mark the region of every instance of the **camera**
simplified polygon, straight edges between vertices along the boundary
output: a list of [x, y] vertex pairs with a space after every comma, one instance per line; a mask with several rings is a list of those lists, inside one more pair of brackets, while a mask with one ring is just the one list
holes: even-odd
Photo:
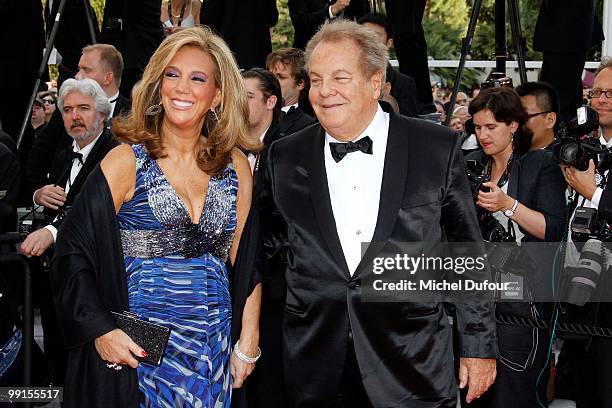
[[507, 77], [505, 73], [497, 72], [492, 72], [489, 78], [482, 83], [480, 87], [481, 90], [489, 88], [508, 87], [513, 88], [513, 82], [511, 78]]
[[598, 115], [596, 111], [586, 105], [578, 108], [576, 117], [567, 123], [560, 124], [556, 134], [558, 140], [553, 146], [553, 154], [556, 160], [561, 164], [573, 167], [581, 171], [587, 170], [589, 162], [592, 158], [597, 169], [601, 171], [609, 170], [612, 158], [610, 150], [603, 146], [597, 138], [591, 137], [588, 135], [599, 128]]
[[104, 21], [104, 30], [110, 33], [119, 33], [123, 32], [123, 19], [121, 18], [109, 18]]
[[[481, 231], [484, 240], [490, 242], [515, 242], [515, 239], [490, 212], [476, 205], [476, 210], [479, 224]], [[475, 160], [467, 160], [466, 164], [467, 174], [471, 187], [473, 199], [476, 200], [479, 191], [489, 192], [489, 188], [481, 186], [490, 179], [483, 164]]]
[[605, 273], [606, 262], [604, 262], [606, 257], [606, 250], [602, 241], [595, 239], [589, 239], [585, 243], [581, 252], [580, 258], [576, 267], [568, 268], [567, 272], [569, 281], [565, 284], [565, 294], [564, 298], [568, 303], [583, 307], [590, 299], [593, 292], [598, 286], [602, 272]]

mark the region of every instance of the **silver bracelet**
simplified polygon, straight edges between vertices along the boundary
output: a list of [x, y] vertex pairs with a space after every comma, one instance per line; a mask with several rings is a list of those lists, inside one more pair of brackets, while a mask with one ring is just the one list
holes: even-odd
[[260, 358], [262, 353], [260, 348], [258, 346], [258, 351], [256, 356], [254, 357], [249, 357], [243, 353], [241, 351], [239, 348], [240, 340], [238, 340], [235, 345], [233, 349], [233, 351], [239, 359], [247, 363], [252, 364], [256, 363], [259, 358]]

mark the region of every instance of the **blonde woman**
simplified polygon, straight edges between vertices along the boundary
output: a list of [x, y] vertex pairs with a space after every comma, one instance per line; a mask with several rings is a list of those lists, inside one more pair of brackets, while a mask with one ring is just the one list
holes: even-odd
[[[226, 43], [206, 29], [198, 27], [183, 30], [167, 38], [154, 54], [133, 94], [133, 105], [130, 115], [114, 121], [113, 129], [118, 139], [126, 143], [111, 151], [101, 164], [100, 183], [108, 185], [121, 245], [124, 270], [105, 273], [103, 257], [98, 268], [96, 254], [92, 255], [97, 285], [86, 294], [73, 292], [71, 282], [85, 276], [74, 271], [74, 246], [67, 234], [79, 228], [77, 222], [69, 223], [60, 245], [55, 276], [58, 304], [65, 333], [79, 327], [79, 298], [87, 305], [98, 298], [103, 307], [90, 306], [99, 322], [94, 330], [78, 330], [81, 344], [89, 340], [91, 352], [69, 366], [66, 392], [68, 405], [91, 406], [119, 406], [138, 404], [146, 406], [229, 407], [232, 387], [239, 387], [254, 367], [254, 361], [258, 355], [259, 284], [255, 287], [244, 306], [240, 336], [232, 351], [231, 330], [232, 309], [226, 264], [234, 264], [242, 230], [250, 207], [252, 182], [249, 165], [239, 147], [249, 150], [258, 149], [247, 138], [248, 108], [245, 89], [237, 66]], [[106, 320], [104, 314], [124, 306], [141, 318], [172, 328], [171, 336], [160, 366], [138, 363], [136, 357], [145, 356], [147, 351]], [[86, 393], [87, 386], [75, 387], [73, 382], [95, 369], [94, 393]], [[84, 203], [68, 218], [87, 216]], [[96, 209], [95, 194], [92, 190], [88, 205]], [[140, 394], [134, 399], [136, 384], [136, 372]], [[82, 367], [87, 363], [94, 363], [94, 367]], [[104, 216], [101, 208], [95, 217]], [[95, 240], [107, 239], [96, 235]]]

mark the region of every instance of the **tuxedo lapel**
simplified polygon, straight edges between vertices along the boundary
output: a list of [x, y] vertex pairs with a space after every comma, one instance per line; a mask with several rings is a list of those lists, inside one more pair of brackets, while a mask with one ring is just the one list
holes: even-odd
[[83, 166], [72, 183], [70, 190], [66, 199], [72, 201], [75, 195], [79, 193], [81, 186], [85, 181], [92, 170], [105, 156], [109, 149], [109, 144], [112, 138], [112, 135], [108, 129], [105, 129], [89, 154]]
[[315, 214], [317, 222], [326, 244], [337, 264], [347, 278], [351, 276], [346, 262], [337, 231], [330, 198], [324, 158], [325, 132], [321, 126], [317, 126], [317, 133], [313, 138], [309, 175], [312, 204]]
[[405, 128], [401, 126], [401, 121], [395, 113], [390, 113], [390, 120], [380, 197], [377, 221], [372, 241], [355, 271], [354, 276], [358, 275], [362, 269], [370, 264], [373, 258], [382, 248], [390, 236], [397, 219], [398, 214], [404, 194], [408, 168], [409, 137]]

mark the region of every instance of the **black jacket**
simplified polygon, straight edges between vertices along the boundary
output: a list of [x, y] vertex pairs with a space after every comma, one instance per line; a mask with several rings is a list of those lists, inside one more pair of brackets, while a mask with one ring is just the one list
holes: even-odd
[[[78, 196], [85, 181], [91, 172], [102, 160], [110, 150], [119, 144], [109, 130], [105, 128], [96, 142], [83, 166], [76, 177], [73, 181], [65, 201], [64, 208], [69, 209], [74, 203], [77, 196]], [[50, 172], [43, 185], [54, 184], [63, 188], [66, 186], [73, 162], [68, 154], [72, 151], [72, 144], [69, 145], [59, 150], [54, 157]], [[44, 212], [48, 220], [53, 220], [61, 209], [57, 211], [45, 207]], [[62, 219], [51, 222], [57, 228], [61, 225]]]
[[[329, 19], [329, 6], [335, 2], [335, 0], [288, 0], [288, 6], [291, 20], [295, 30], [293, 47], [297, 48], [304, 49], [310, 39], [324, 22]], [[370, 8], [368, 1], [360, 0], [353, 0], [350, 4], [344, 11], [344, 17], [350, 19], [357, 19], [369, 12]]]
[[395, 98], [398, 103], [401, 114], [408, 117], [418, 117], [417, 98], [417, 90], [415, 80], [410, 76], [391, 68], [392, 69], [387, 69], [388, 76], [386, 81], [391, 83], [391, 95]]
[[[445, 237], [448, 241], [471, 242], [478, 246], [482, 244], [461, 152], [455, 135], [444, 127], [390, 113], [390, 123], [377, 224], [372, 241], [354, 274], [350, 275], [337, 233], [327, 185], [324, 157], [325, 130], [318, 124], [271, 144], [263, 189], [259, 201], [262, 227], [267, 238], [261, 258], [278, 249], [275, 245], [284, 245], [287, 250], [287, 292], [283, 324], [283, 359], [285, 367], [285, 394], [290, 400], [287, 406], [326, 406], [334, 399], [344, 368], [350, 331], [364, 386], [373, 405], [383, 407], [444, 407], [456, 405], [456, 385], [453, 361], [452, 332], [440, 303], [398, 302], [362, 302], [362, 281], [372, 278], [372, 264], [374, 257], [395, 252], [400, 242], [439, 242]], [[497, 346], [492, 304], [465, 302], [456, 304], [461, 356], [496, 358]], [[471, 275], [475, 279], [488, 279], [488, 271]]]
[[[546, 223], [545, 239], [541, 240], [529, 234], [521, 227], [514, 223], [524, 235], [522, 243], [539, 243], [523, 245], [538, 266], [539, 275], [534, 283], [538, 298], [552, 300], [551, 280], [553, 260], [557, 246], [563, 235], [566, 215], [565, 194], [566, 184], [560, 168], [554, 160], [551, 152], [544, 149], [532, 150], [514, 160], [511, 166], [508, 183], [508, 195], [514, 198], [527, 207], [544, 215]], [[484, 164], [487, 156], [480, 150], [466, 155], [466, 160], [477, 160]], [[540, 243], [543, 242], [554, 243], [549, 246]]]
[[283, 114], [278, 131], [284, 135], [290, 135], [297, 132], [310, 125], [316, 122], [311, 116], [307, 114], [299, 107], [293, 107], [285, 114]]
[[272, 51], [270, 28], [276, 25], [278, 18], [278, 12], [275, 0], [252, 0], [248, 1], [238, 0], [204, 0], [200, 12], [200, 20], [202, 24], [208, 25], [216, 31], [227, 43], [234, 54], [240, 68], [247, 69], [255, 67], [265, 67], [266, 56]]

